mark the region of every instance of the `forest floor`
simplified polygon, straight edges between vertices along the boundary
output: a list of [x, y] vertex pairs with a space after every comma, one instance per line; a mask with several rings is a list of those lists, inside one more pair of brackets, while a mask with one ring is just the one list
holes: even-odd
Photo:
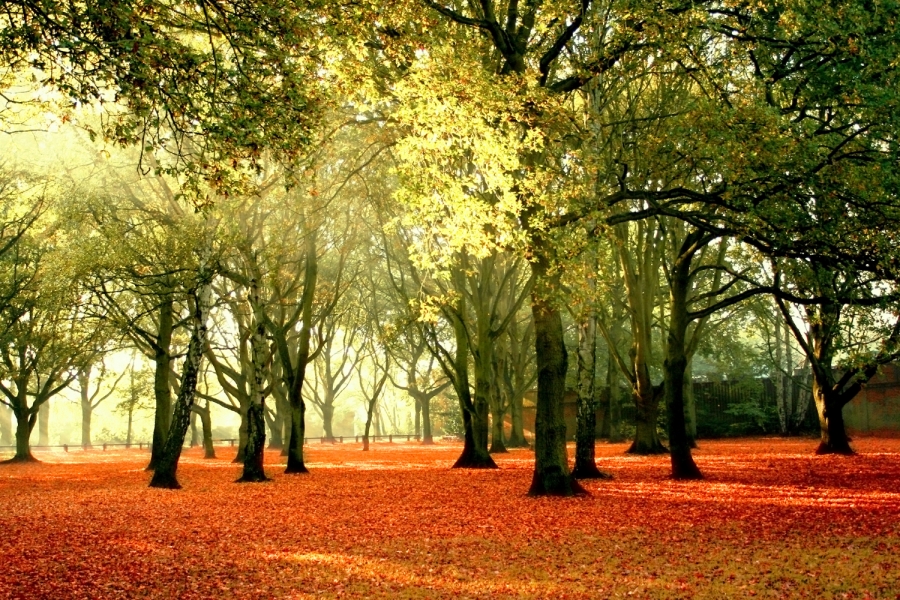
[[900, 439], [857, 439], [855, 457], [816, 457], [813, 439], [756, 439], [703, 441], [694, 456], [707, 479], [696, 482], [670, 481], [668, 457], [627, 457], [624, 444], [597, 444], [598, 464], [615, 479], [585, 482], [589, 495], [569, 499], [527, 497], [534, 454], [520, 449], [498, 457], [499, 471], [450, 470], [461, 448], [457, 443], [425, 447], [412, 443], [378, 443], [366, 454], [355, 444], [307, 446], [308, 475], [282, 475], [284, 460], [276, 451], [266, 455], [270, 483], [233, 484], [240, 473], [232, 448], [217, 448], [217, 460], [203, 460], [199, 449], [185, 450], [178, 474], [182, 491], [148, 489], [147, 450], [39, 452], [40, 464], [0, 465], [0, 598], [389, 598], [736, 598], [900, 598]]

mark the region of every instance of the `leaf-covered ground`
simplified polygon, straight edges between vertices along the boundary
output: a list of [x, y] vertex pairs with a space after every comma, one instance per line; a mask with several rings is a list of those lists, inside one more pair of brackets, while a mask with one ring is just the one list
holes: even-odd
[[219, 460], [204, 461], [197, 450], [186, 451], [179, 470], [183, 491], [149, 490], [145, 450], [41, 453], [43, 464], [0, 465], [0, 598], [484, 598], [746, 598], [900, 598], [900, 440], [857, 439], [855, 457], [816, 457], [812, 440], [705, 441], [695, 456], [707, 480], [687, 483], [668, 481], [668, 459], [624, 456], [625, 445], [598, 444], [598, 463], [616, 479], [586, 483], [590, 496], [568, 499], [527, 497], [533, 455], [524, 449], [499, 457], [500, 471], [451, 471], [458, 445], [378, 444], [366, 454], [355, 444], [308, 447], [309, 476], [284, 476], [278, 453], [266, 454], [271, 483], [234, 484], [241, 468], [231, 463], [233, 449], [218, 448]]

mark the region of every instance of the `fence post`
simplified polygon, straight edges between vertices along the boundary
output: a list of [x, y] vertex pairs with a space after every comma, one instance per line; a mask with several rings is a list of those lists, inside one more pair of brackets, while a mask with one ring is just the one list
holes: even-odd
[[389, 443], [393, 443], [392, 436], [392, 434], [391, 434], [387, 437], [389, 437]]
[[64, 447], [64, 451], [67, 452], [68, 452], [68, 446], [69, 445], [65, 444], [62, 446]]
[[229, 442], [230, 442], [230, 446], [233, 447], [234, 445], [234, 441], [235, 441], [234, 439], [230, 439]]
[[107, 443], [103, 443], [103, 451], [106, 451], [107, 449]]

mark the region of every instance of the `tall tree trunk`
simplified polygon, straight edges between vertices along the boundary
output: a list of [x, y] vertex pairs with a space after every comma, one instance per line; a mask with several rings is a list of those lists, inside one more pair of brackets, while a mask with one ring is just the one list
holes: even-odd
[[329, 442], [335, 442], [335, 437], [333, 433], [333, 421], [334, 413], [333, 398], [330, 403], [328, 397], [321, 407], [323, 430], [325, 440]]
[[268, 347], [265, 334], [265, 322], [257, 279], [251, 279], [248, 298], [253, 317], [253, 329], [251, 337], [251, 358], [250, 399], [247, 411], [247, 443], [243, 465], [243, 473], [237, 482], [259, 482], [268, 481], [264, 468], [264, 455], [266, 432], [264, 413], [265, 407], [268, 355]]
[[292, 392], [290, 395], [290, 433], [288, 441], [288, 448], [286, 474], [295, 474], [308, 473], [308, 470], [304, 463], [303, 446], [305, 435], [305, 414], [306, 406], [301, 394]]
[[595, 456], [596, 434], [596, 397], [595, 382], [596, 360], [596, 315], [589, 309], [578, 325], [577, 387], [576, 443], [574, 468], [572, 474], [576, 479], [609, 478], [608, 474], [603, 473], [597, 468]]
[[489, 336], [488, 330], [490, 323], [486, 317], [479, 317], [477, 325], [478, 329], [477, 350], [474, 357], [475, 373], [475, 390], [473, 424], [473, 432], [476, 437], [476, 443], [488, 448], [488, 436], [491, 431], [489, 453], [508, 453], [504, 443], [502, 427], [503, 415], [499, 404], [499, 400], [493, 392], [494, 388], [494, 375], [492, 355], [493, 340]]
[[[90, 399], [82, 398], [80, 403], [81, 407], [81, 413], [82, 417], [81, 422], [81, 444], [84, 449], [92, 448], [91, 435], [91, 425], [93, 409]], [[86, 395], [86, 390], [82, 389], [82, 394]]]
[[430, 412], [431, 397], [426, 395], [418, 404], [421, 408], [422, 440], [423, 445], [430, 445], [434, 444]]
[[774, 358], [775, 364], [775, 389], [776, 405], [779, 422], [779, 428], [782, 435], [787, 435], [789, 431], [789, 426], [791, 419], [792, 397], [785, 391], [785, 382], [786, 378], [782, 353], [783, 346], [782, 325], [782, 320], [777, 317], [774, 323], [775, 343], [775, 354]]
[[150, 483], [150, 487], [173, 489], [180, 489], [176, 474], [182, 448], [189, 425], [197, 382], [207, 338], [207, 320], [209, 308], [211, 304], [211, 283], [205, 278], [209, 276], [202, 269], [200, 274], [202, 279], [195, 297], [194, 316], [194, 324], [182, 373], [180, 388], [170, 426], [164, 447]]
[[24, 393], [20, 393], [19, 406], [14, 406], [13, 411], [16, 418], [15, 440], [16, 450], [14, 457], [3, 462], [7, 463], [28, 462], [38, 462], [31, 452], [30, 443], [30, 438], [33, 428], [37, 421], [37, 415], [33, 412], [28, 411], [27, 406], [27, 397], [24, 392], [25, 388], [21, 388]]
[[567, 358], [561, 314], [550, 296], [551, 290], [559, 289], [558, 277], [548, 277], [546, 258], [539, 255], [538, 262], [534, 263], [536, 285], [532, 293], [532, 312], [534, 325], [537, 368], [537, 402], [535, 420], [535, 467], [529, 495], [558, 495], [569, 496], [583, 490], [569, 472], [563, 411], [567, 366]]
[[664, 390], [664, 386], [651, 386], [647, 389], [635, 388], [633, 392], [633, 398], [636, 408], [635, 422], [636, 428], [635, 437], [632, 444], [627, 452], [632, 454], [645, 455], [664, 454], [669, 452], [662, 443], [657, 430], [657, 424], [659, 405], [659, 398]]
[[[377, 411], [376, 410], [377, 397], [373, 397], [369, 399], [367, 403], [366, 420], [364, 428], [363, 441], [363, 451], [369, 451], [370, 447], [370, 433], [372, 428], [373, 422], [376, 418]], [[376, 437], [378, 434], [376, 431]]]
[[672, 471], [672, 477], [676, 479], [699, 479], [703, 476], [691, 456], [691, 447], [686, 430], [684, 398], [685, 374], [688, 364], [686, 353], [686, 334], [689, 323], [687, 301], [690, 288], [690, 270], [696, 239], [689, 235], [672, 267], [670, 277], [670, 318], [666, 349], [666, 358], [664, 362], [665, 394], [668, 417], [668, 424]]
[[38, 446], [49, 446], [50, 444], [49, 428], [50, 408], [49, 400], [42, 403], [39, 408], [38, 415], [38, 421], [39, 437]]
[[215, 459], [216, 457], [213, 443], [210, 406], [209, 401], [207, 401], [205, 406], [201, 408], [195, 405], [195, 413], [199, 416], [201, 423], [202, 439], [202, 443], [204, 450], [204, 459]]
[[[277, 410], [273, 411], [267, 410], [265, 413], [267, 426], [269, 431], [269, 441], [268, 448], [272, 450], [281, 450], [283, 447], [282, 429], [283, 429], [281, 422], [283, 413]], [[276, 408], [278, 408], [279, 401], [275, 400]]]
[[154, 427], [152, 436], [151, 457], [147, 470], [153, 470], [157, 467], [165, 447], [166, 439], [171, 423], [172, 405], [171, 388], [169, 380], [171, 367], [171, 345], [174, 323], [174, 297], [170, 294], [163, 297], [159, 308], [157, 336], [157, 345], [154, 351], [154, 386], [155, 406]]
[[191, 414], [190, 425], [190, 439], [189, 446], [192, 448], [198, 445], [200, 441], [200, 434], [197, 427], [198, 414], [195, 409]]
[[286, 474], [300, 474], [309, 472], [304, 462], [303, 449], [305, 434], [305, 402], [302, 396], [302, 390], [305, 379], [305, 372], [309, 359], [313, 301], [317, 282], [318, 268], [316, 253], [316, 236], [314, 231], [308, 231], [306, 241], [306, 264], [304, 274], [304, 289], [301, 298], [301, 326], [298, 334], [295, 365], [285, 344], [277, 349], [284, 369], [289, 375], [285, 380], [288, 390], [288, 402], [290, 409], [290, 423], [291, 431], [288, 440]]
[[507, 447], [512, 448], [528, 448], [528, 443], [524, 435], [524, 405], [523, 407], [524, 397], [520, 394], [515, 394], [510, 399], [510, 407], [511, 427], [510, 436], [507, 442]]
[[608, 356], [606, 383], [608, 391], [609, 403], [607, 411], [607, 419], [609, 426], [609, 443], [617, 443], [623, 440], [621, 429], [621, 390], [619, 385], [620, 377], [620, 373], [611, 352]]
[[[468, 357], [469, 351], [468, 338], [462, 318], [465, 313], [465, 304], [461, 299], [458, 308], [458, 318], [453, 318], [454, 333], [456, 348], [454, 363], [455, 378], [454, 385], [459, 401], [462, 414], [465, 434], [463, 451], [452, 468], [498, 468], [488, 451], [487, 442], [487, 430], [486, 413], [482, 425], [477, 424], [477, 408], [471, 397], [469, 386], [468, 367]], [[484, 428], [479, 436], [479, 428], [483, 425]]]

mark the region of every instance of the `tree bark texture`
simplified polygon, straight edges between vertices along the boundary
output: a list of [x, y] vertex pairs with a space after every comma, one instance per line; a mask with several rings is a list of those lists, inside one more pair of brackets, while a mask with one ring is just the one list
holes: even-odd
[[194, 324], [182, 373], [180, 388], [170, 426], [162, 452], [150, 483], [150, 487], [173, 489], [180, 489], [176, 474], [182, 448], [190, 423], [190, 418], [204, 349], [207, 343], [207, 320], [211, 299], [211, 283], [205, 279], [207, 275], [201, 270], [201, 281], [195, 295]]
[[250, 281], [248, 299], [253, 317], [251, 344], [250, 400], [247, 412], [247, 442], [244, 459], [242, 476], [237, 481], [242, 482], [260, 482], [269, 480], [264, 471], [264, 454], [266, 434], [264, 413], [266, 396], [267, 368], [269, 361], [265, 332], [265, 321], [260, 296], [258, 280], [254, 279]]
[[484, 419], [482, 423], [476, 423], [477, 417], [477, 408], [472, 399], [469, 385], [468, 366], [468, 359], [469, 349], [468, 338], [462, 318], [465, 313], [464, 301], [460, 300], [457, 317], [452, 319], [453, 323], [456, 346], [454, 361], [454, 385], [459, 401], [462, 414], [464, 429], [464, 445], [462, 453], [454, 464], [452, 468], [498, 468], [488, 451], [487, 440], [487, 407], [484, 406]]
[[570, 496], [583, 490], [569, 473], [563, 413], [567, 360], [562, 321], [560, 311], [545, 294], [549, 287], [546, 280], [546, 265], [539, 261], [533, 265], [538, 270], [536, 280], [544, 285], [537, 287], [532, 293], [532, 311], [535, 333], [535, 342], [538, 378], [537, 401], [535, 420], [535, 467], [529, 495], [555, 495]]
[[685, 373], [688, 366], [688, 358], [686, 354], [686, 335], [689, 322], [688, 313], [688, 296], [690, 289], [690, 272], [697, 236], [688, 236], [672, 267], [670, 277], [670, 311], [664, 370], [666, 407], [668, 412], [668, 426], [672, 473], [674, 479], [702, 479], [702, 474], [692, 458], [690, 441], [686, 430], [684, 396], [685, 380]]
[[147, 470], [154, 470], [157, 466], [164, 450], [167, 436], [171, 424], [172, 404], [171, 386], [169, 381], [171, 366], [171, 346], [174, 324], [174, 298], [170, 294], [163, 297], [159, 307], [157, 337], [157, 344], [154, 350], [154, 386], [155, 408], [150, 461]]
[[595, 449], [596, 441], [596, 390], [595, 381], [596, 359], [596, 315], [591, 311], [587, 311], [578, 326], [576, 439], [575, 462], [572, 474], [576, 479], [585, 479], [608, 478], [608, 475], [600, 471], [596, 465]]

